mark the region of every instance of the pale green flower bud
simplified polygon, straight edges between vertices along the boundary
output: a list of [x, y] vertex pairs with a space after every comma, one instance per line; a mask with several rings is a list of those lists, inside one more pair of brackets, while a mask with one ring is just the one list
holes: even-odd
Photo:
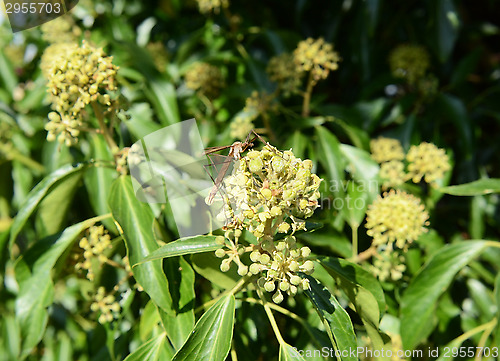
[[275, 283], [273, 281], [269, 281], [264, 284], [264, 289], [268, 292], [273, 292], [275, 289]]
[[215, 252], [216, 257], [221, 258], [225, 257], [226, 253], [223, 249], [217, 249]]

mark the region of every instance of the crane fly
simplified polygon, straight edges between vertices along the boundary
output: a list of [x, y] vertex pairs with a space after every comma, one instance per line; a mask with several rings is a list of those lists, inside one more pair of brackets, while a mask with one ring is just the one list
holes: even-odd
[[228, 155], [225, 158], [215, 180], [214, 181], [214, 185], [209, 195], [206, 200], [207, 205], [212, 205], [215, 196], [222, 185], [224, 177], [228, 171], [232, 161], [241, 159], [241, 154], [249, 148], [253, 147], [253, 141], [258, 138], [256, 136], [253, 140], [249, 140], [251, 132], [243, 143], [239, 141], [235, 142], [231, 145], [215, 147], [206, 148], [204, 154], [207, 155], [230, 148]]

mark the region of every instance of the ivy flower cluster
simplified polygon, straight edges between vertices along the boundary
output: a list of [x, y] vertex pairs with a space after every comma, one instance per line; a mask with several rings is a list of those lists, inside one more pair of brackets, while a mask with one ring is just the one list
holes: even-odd
[[294, 60], [295, 64], [300, 71], [310, 72], [314, 84], [321, 79], [326, 79], [331, 71], [337, 70], [340, 59], [339, 55], [333, 50], [333, 45], [325, 42], [322, 38], [317, 39], [309, 38], [300, 42], [294, 52]]
[[253, 91], [251, 95], [246, 100], [244, 109], [238, 113], [230, 125], [230, 136], [237, 139], [244, 139], [249, 134], [251, 130], [255, 128], [253, 121], [259, 117], [259, 116], [268, 117], [270, 112], [277, 112], [277, 107], [274, 101], [275, 97], [274, 94], [268, 94], [264, 92]]
[[429, 55], [425, 48], [417, 45], [400, 45], [391, 52], [389, 59], [390, 66], [393, 76], [406, 79], [408, 83], [412, 85], [417, 83], [420, 79], [424, 78], [426, 72], [430, 64]]
[[197, 62], [189, 68], [185, 75], [186, 87], [195, 91], [211, 99], [216, 97], [225, 84], [223, 75], [220, 69], [213, 65], [203, 62]]
[[370, 142], [371, 156], [376, 162], [381, 163], [387, 162], [395, 160], [400, 161], [405, 158], [405, 154], [402, 146], [399, 140], [395, 139], [382, 137], [378, 137], [377, 139], [372, 139]]
[[[380, 137], [370, 142], [371, 154], [372, 158], [380, 164], [380, 169], [379, 174], [383, 182], [382, 189], [396, 188], [409, 180], [415, 183], [419, 183], [422, 179], [433, 187], [437, 187], [440, 180], [444, 178], [446, 172], [451, 169], [449, 158], [444, 149], [439, 148], [431, 143], [424, 142], [418, 145], [412, 146], [406, 155], [400, 142], [396, 139]], [[406, 171], [404, 161], [406, 161]]]
[[[274, 292], [273, 299], [277, 304], [283, 300], [282, 291], [294, 296], [299, 288], [308, 289], [308, 283], [300, 278], [297, 272], [312, 273], [314, 269], [313, 262], [307, 259], [311, 251], [306, 247], [298, 248], [293, 233], [305, 228], [305, 219], [311, 216], [318, 205], [320, 178], [311, 172], [313, 162], [296, 158], [291, 151], [280, 151], [268, 144], [260, 151], [250, 151], [240, 161], [233, 174], [225, 179], [225, 190], [227, 194], [224, 200], [225, 204], [218, 218], [232, 220], [226, 224], [226, 239], [221, 242], [224, 247], [216, 251], [216, 255], [222, 258], [228, 256], [221, 262], [221, 271], [228, 271], [233, 260], [238, 266], [239, 275], [263, 273], [259, 283], [267, 292]], [[257, 239], [257, 243], [246, 247], [238, 243], [243, 229], [251, 232]], [[248, 268], [241, 259], [241, 255], [251, 251], [250, 258], [252, 263]], [[274, 241], [275, 236], [280, 233], [288, 234], [283, 241]]]
[[302, 82], [303, 72], [298, 70], [293, 55], [289, 53], [283, 53], [279, 55], [271, 58], [266, 69], [269, 76], [270, 80], [277, 83], [278, 89], [283, 92], [284, 96], [289, 96], [299, 91]]
[[400, 280], [403, 276], [404, 272], [406, 271], [405, 258], [403, 254], [401, 254], [400, 250], [394, 250], [390, 247], [380, 247], [379, 252], [375, 256], [373, 263], [372, 269], [372, 273], [377, 277], [383, 282], [389, 280], [396, 281]]
[[428, 183], [437, 188], [437, 182], [444, 178], [445, 173], [451, 169], [448, 157], [444, 149], [440, 149], [431, 143], [424, 142], [420, 144], [412, 146], [406, 155], [406, 159], [408, 163], [408, 177], [415, 183], [419, 183], [423, 178], [426, 183]]
[[41, 25], [42, 39], [52, 44], [59, 43], [67, 43], [76, 42], [78, 37], [81, 35], [81, 29], [77, 27], [71, 16], [72, 15], [67, 14], [52, 20]]
[[106, 291], [104, 287], [99, 287], [94, 297], [94, 300], [90, 307], [93, 312], [99, 312], [98, 322], [102, 324], [109, 323], [118, 317], [120, 309], [120, 305], [112, 294], [106, 295]]
[[392, 190], [378, 197], [368, 208], [366, 226], [368, 235], [372, 237], [374, 246], [383, 245], [393, 249], [394, 244], [400, 249], [406, 250], [412, 242], [418, 239], [423, 233], [427, 232], [425, 226], [429, 225], [428, 220], [429, 216], [419, 198], [401, 191], [396, 191]]
[[110, 235], [101, 224], [100, 226], [93, 226], [89, 228], [87, 237], [84, 237], [80, 240], [79, 245], [83, 250], [83, 261], [79, 262], [74, 266], [77, 271], [82, 270], [87, 271], [86, 277], [91, 281], [93, 281], [95, 277], [94, 269], [95, 265], [92, 262], [96, 262], [100, 265], [107, 263], [108, 259], [104, 252], [112, 247]]
[[[61, 143], [65, 142], [68, 146], [77, 142], [75, 127], [81, 127], [83, 119], [82, 110], [91, 103], [96, 101], [111, 108], [111, 98], [108, 92], [116, 90], [116, 75], [118, 68], [112, 62], [112, 58], [105, 55], [103, 49], [93, 47], [84, 41], [81, 46], [66, 44], [64, 56], [52, 59], [53, 63], [47, 68], [48, 80], [48, 88], [53, 108], [57, 113], [48, 116], [50, 121], [45, 127], [48, 132], [48, 140], [58, 139]], [[69, 125], [68, 129], [64, 129], [61, 125]]]

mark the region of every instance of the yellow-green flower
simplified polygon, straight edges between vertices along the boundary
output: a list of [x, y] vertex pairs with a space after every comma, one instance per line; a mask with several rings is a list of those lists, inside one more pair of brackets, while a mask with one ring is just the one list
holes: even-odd
[[92, 282], [94, 278], [93, 259], [99, 264], [105, 263], [108, 259], [104, 252], [111, 248], [111, 239], [109, 234], [102, 225], [100, 226], [93, 226], [89, 228], [87, 237], [84, 237], [80, 240], [79, 245], [83, 250], [83, 261], [76, 264], [75, 267], [76, 270], [83, 270], [87, 271], [87, 278]]
[[304, 228], [305, 223], [304, 219], [311, 216], [318, 205], [320, 178], [316, 175], [311, 173], [312, 164], [310, 160], [302, 160], [295, 157], [291, 151], [282, 152], [267, 144], [262, 151], [250, 151], [246, 156], [242, 158], [235, 172], [225, 180], [225, 186], [228, 196], [228, 202], [220, 217], [232, 218], [232, 228], [245, 228], [252, 232], [258, 239], [272, 236], [279, 229], [283, 230], [286, 226], [279, 226], [288, 218], [291, 222], [292, 232]]
[[400, 252], [389, 247], [385, 247], [385, 248], [376, 253], [374, 258], [372, 270], [373, 274], [377, 277], [382, 281], [391, 280], [396, 281], [401, 279], [406, 269], [405, 258]]
[[395, 188], [399, 186], [405, 182], [407, 178], [406, 174], [404, 170], [404, 163], [399, 160], [390, 160], [392, 161], [385, 162], [380, 165], [379, 175], [382, 180], [382, 187], [384, 190], [390, 188]]
[[168, 59], [169, 55], [163, 43], [159, 41], [157, 42], [151, 42], [146, 45], [146, 48], [150, 53], [153, 59], [154, 64], [158, 71], [164, 72], [168, 64]]
[[70, 45], [65, 57], [56, 60], [50, 71], [48, 83], [48, 91], [50, 94], [53, 107], [58, 113], [70, 116], [76, 118], [80, 116], [80, 112], [89, 104], [95, 100], [107, 105], [111, 105], [107, 91], [112, 91], [116, 89], [116, 75], [118, 68], [112, 62], [112, 58], [105, 55], [102, 48], [94, 48], [84, 41], [80, 47], [75, 47]]
[[76, 42], [78, 38], [81, 34], [81, 29], [77, 27], [70, 14], [66, 14], [55, 19], [42, 24], [40, 28], [42, 32], [42, 39], [50, 43], [61, 43]]
[[[272, 300], [277, 304], [283, 301], [284, 293], [293, 296], [300, 290], [309, 289], [309, 282], [301, 277], [299, 273], [311, 274], [314, 270], [314, 263], [309, 259], [311, 251], [308, 247], [298, 247], [293, 233], [297, 230], [305, 228], [305, 219], [311, 216], [318, 205], [320, 178], [316, 175], [311, 173], [312, 161], [295, 158], [291, 151], [282, 152], [267, 144], [262, 151], [251, 151], [241, 159], [233, 174], [225, 180], [226, 197], [223, 209], [218, 218], [231, 220], [226, 225], [226, 235], [218, 240], [222, 247], [215, 252], [217, 257], [223, 258], [220, 268], [223, 272], [228, 271], [233, 263], [237, 265], [239, 274], [243, 276], [249, 273], [255, 275], [262, 274], [258, 283], [261, 288], [273, 294]], [[257, 239], [257, 243], [245, 245], [241, 243], [242, 229], [250, 231]], [[241, 256], [250, 251], [250, 266], [242, 261]], [[275, 241], [275, 236], [280, 233], [288, 234], [283, 240]]]
[[387, 162], [393, 160], [404, 160], [405, 156], [401, 143], [396, 139], [381, 137], [370, 141], [371, 156], [376, 162], [380, 163]]
[[243, 111], [243, 112], [238, 113], [234, 120], [230, 124], [230, 136], [234, 139], [245, 140], [247, 136], [251, 131], [254, 127], [253, 118], [247, 113]]
[[314, 82], [327, 78], [330, 72], [338, 69], [338, 63], [340, 59], [339, 55], [333, 50], [333, 45], [325, 42], [322, 38], [316, 39], [309, 38], [300, 42], [294, 52], [294, 61], [299, 71], [311, 72], [312, 78]]
[[226, 8], [230, 5], [228, 0], [196, 0], [198, 4], [199, 9], [201, 13], [206, 14], [211, 12], [215, 13], [219, 13], [221, 8]]
[[210, 98], [215, 98], [219, 93], [225, 84], [223, 74], [219, 68], [210, 64], [202, 62], [197, 62], [191, 66], [185, 75], [185, 79], [187, 88], [194, 90]]
[[431, 184], [431, 186], [436, 187], [439, 181], [444, 178], [445, 173], [451, 169], [448, 157], [445, 150], [437, 147], [431, 143], [424, 142], [416, 146], [412, 146], [408, 152], [406, 159], [408, 163], [408, 178], [417, 183], [424, 179], [425, 182]]
[[52, 73], [52, 69], [57, 63], [59, 61], [66, 58], [68, 53], [69, 53], [79, 47], [76, 43], [66, 43], [62, 42], [52, 44], [46, 48], [43, 53], [41, 58], [40, 67], [44, 76], [48, 79]]
[[419, 79], [423, 78], [430, 64], [429, 59], [429, 55], [425, 48], [417, 45], [400, 45], [391, 52], [389, 59], [390, 66], [393, 76], [400, 78], [405, 78], [409, 84], [415, 84]]
[[285, 96], [298, 92], [302, 81], [303, 72], [297, 71], [297, 67], [294, 62], [294, 56], [288, 53], [284, 53], [273, 57], [270, 60], [266, 70], [269, 75], [269, 79], [277, 83], [279, 89], [282, 90]]
[[100, 312], [98, 320], [100, 324], [110, 323], [114, 319], [118, 318], [118, 313], [120, 310], [120, 305], [112, 294], [106, 295], [106, 291], [104, 287], [99, 287], [95, 296], [94, 297], [94, 301], [90, 307], [93, 312]]
[[372, 237], [374, 245], [387, 245], [391, 247], [395, 243], [398, 248], [405, 249], [422, 234], [428, 230], [424, 227], [429, 224], [428, 220], [429, 216], [419, 198], [401, 191], [396, 191], [392, 190], [383, 194], [383, 197], [379, 196], [368, 208], [366, 226], [368, 235]]

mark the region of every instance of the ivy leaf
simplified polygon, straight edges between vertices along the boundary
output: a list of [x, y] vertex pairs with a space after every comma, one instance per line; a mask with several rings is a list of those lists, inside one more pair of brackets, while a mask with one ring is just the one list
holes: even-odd
[[286, 343], [281, 343], [280, 346], [279, 357], [279, 361], [295, 361], [293, 360], [305, 361], [304, 357], [299, 353], [299, 351], [294, 348], [290, 345]]
[[310, 282], [311, 289], [304, 292], [310, 299], [323, 322], [326, 330], [329, 336], [333, 346], [337, 345], [342, 360], [349, 361], [357, 361], [357, 357], [350, 357], [350, 350], [357, 349], [356, 337], [350, 317], [334, 296], [314, 278], [308, 276], [307, 278]]
[[169, 243], [157, 249], [145, 257], [139, 262], [136, 264], [142, 264], [149, 261], [183, 255], [191, 254], [214, 251], [222, 246], [218, 245], [215, 241], [216, 236], [196, 236], [192, 237], [187, 237]]
[[491, 179], [482, 179], [468, 183], [459, 185], [445, 187], [438, 189], [443, 193], [459, 196], [473, 196], [489, 194], [494, 193], [500, 193], [500, 179]]
[[193, 331], [186, 342], [182, 347], [175, 355], [172, 361], [224, 361], [229, 353], [233, 332], [235, 308], [235, 300], [233, 295], [228, 295], [223, 297], [210, 307], [210, 309], [203, 314], [196, 324]]
[[9, 243], [9, 247], [11, 247], [23, 227], [35, 209], [46, 195], [52, 191], [57, 183], [72, 175], [85, 169], [89, 165], [85, 163], [81, 163], [74, 165], [67, 165], [53, 172], [47, 176], [41, 181], [31, 190], [16, 216], [12, 225]]
[[439, 253], [434, 254], [429, 261], [414, 278], [403, 295], [401, 302], [401, 333], [404, 349], [413, 349], [432, 332], [432, 316], [435, 308], [436, 302], [441, 294], [447, 289], [455, 276], [460, 270], [481, 253], [487, 246], [487, 241], [466, 241], [456, 244], [448, 245], [442, 248]]
[[[136, 264], [146, 256], [157, 249], [158, 245], [153, 233], [153, 227], [154, 217], [150, 207], [147, 204], [139, 202], [135, 195], [130, 177], [128, 176], [121, 176], [113, 183], [108, 201], [113, 217], [118, 224], [126, 246], [130, 264]], [[132, 268], [133, 275], [138, 282], [158, 306], [168, 313], [173, 314], [171, 297], [168, 291], [168, 281], [163, 272], [161, 260], [151, 261]]]

